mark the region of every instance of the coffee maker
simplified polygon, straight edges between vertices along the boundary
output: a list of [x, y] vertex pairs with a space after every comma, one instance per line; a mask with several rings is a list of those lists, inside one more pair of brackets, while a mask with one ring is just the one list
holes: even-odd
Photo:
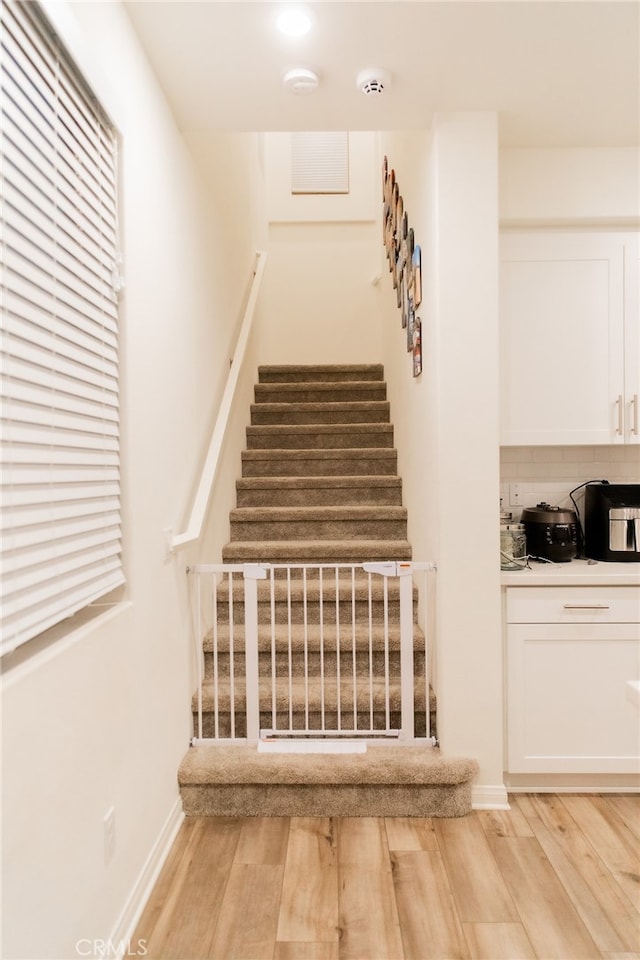
[[585, 555], [592, 559], [611, 562], [640, 562], [640, 484], [610, 484], [601, 482], [588, 484], [585, 489]]

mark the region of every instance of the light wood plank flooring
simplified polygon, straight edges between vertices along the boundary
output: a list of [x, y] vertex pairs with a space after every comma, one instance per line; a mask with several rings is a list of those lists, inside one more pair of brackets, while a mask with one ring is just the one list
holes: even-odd
[[190, 818], [185, 821], [131, 941], [134, 956], [141, 940], [149, 960], [483, 960], [640, 960], [640, 795], [562, 795], [512, 795], [510, 811], [477, 811], [462, 819], [288, 818]]

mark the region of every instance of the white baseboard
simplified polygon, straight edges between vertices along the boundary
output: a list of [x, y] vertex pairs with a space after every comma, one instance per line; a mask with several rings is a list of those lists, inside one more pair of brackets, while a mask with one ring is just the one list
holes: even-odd
[[515, 774], [507, 772], [505, 775], [506, 787], [509, 793], [519, 793], [523, 792], [536, 793], [636, 793], [640, 792], [640, 779], [637, 774]]
[[181, 798], [178, 796], [146, 860], [123, 908], [108, 942], [112, 945], [119, 945], [116, 960], [122, 960], [123, 955], [129, 951], [135, 955], [137, 946], [130, 942], [138, 923], [185, 816], [183, 810]]
[[510, 809], [508, 798], [507, 790], [503, 783], [498, 785], [473, 785], [472, 790], [472, 808], [479, 810], [506, 810]]

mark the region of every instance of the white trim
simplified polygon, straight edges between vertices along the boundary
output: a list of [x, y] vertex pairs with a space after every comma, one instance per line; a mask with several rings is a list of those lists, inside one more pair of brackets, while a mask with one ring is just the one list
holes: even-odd
[[517, 774], [505, 773], [506, 787], [509, 793], [573, 793], [578, 794], [601, 793], [640, 793], [640, 777], [636, 774], [623, 773], [619, 774]]
[[178, 796], [148, 856], [115, 924], [107, 943], [118, 945], [119, 951], [116, 960], [122, 959], [151, 894], [185, 817], [182, 806], [182, 799]]
[[64, 655], [72, 648], [83, 641], [94, 632], [106, 626], [110, 621], [133, 610], [133, 604], [129, 599], [108, 604], [104, 610], [99, 609], [104, 605], [98, 602], [80, 611], [75, 617], [65, 621], [7, 655], [2, 660], [2, 690], [7, 689], [27, 676], [44, 668], [49, 662]]
[[531, 793], [542, 794], [546, 793], [569, 794], [621, 794], [625, 793], [634, 794], [640, 794], [640, 784], [631, 785], [605, 786], [596, 784], [576, 786], [557, 785], [553, 786], [547, 785], [533, 784], [529, 786], [520, 785], [509, 787], [509, 792], [514, 794], [521, 793]]
[[474, 785], [472, 788], [472, 808], [475, 810], [510, 810], [507, 790], [504, 784], [498, 785]]

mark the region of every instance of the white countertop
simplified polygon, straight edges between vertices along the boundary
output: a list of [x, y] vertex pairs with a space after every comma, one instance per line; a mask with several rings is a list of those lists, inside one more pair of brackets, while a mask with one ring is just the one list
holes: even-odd
[[601, 584], [606, 586], [619, 585], [635, 585], [640, 587], [640, 562], [625, 563], [579, 560], [574, 560], [564, 563], [543, 563], [536, 561], [530, 561], [530, 568], [514, 571], [501, 571], [501, 586], [565, 586], [596, 585]]

